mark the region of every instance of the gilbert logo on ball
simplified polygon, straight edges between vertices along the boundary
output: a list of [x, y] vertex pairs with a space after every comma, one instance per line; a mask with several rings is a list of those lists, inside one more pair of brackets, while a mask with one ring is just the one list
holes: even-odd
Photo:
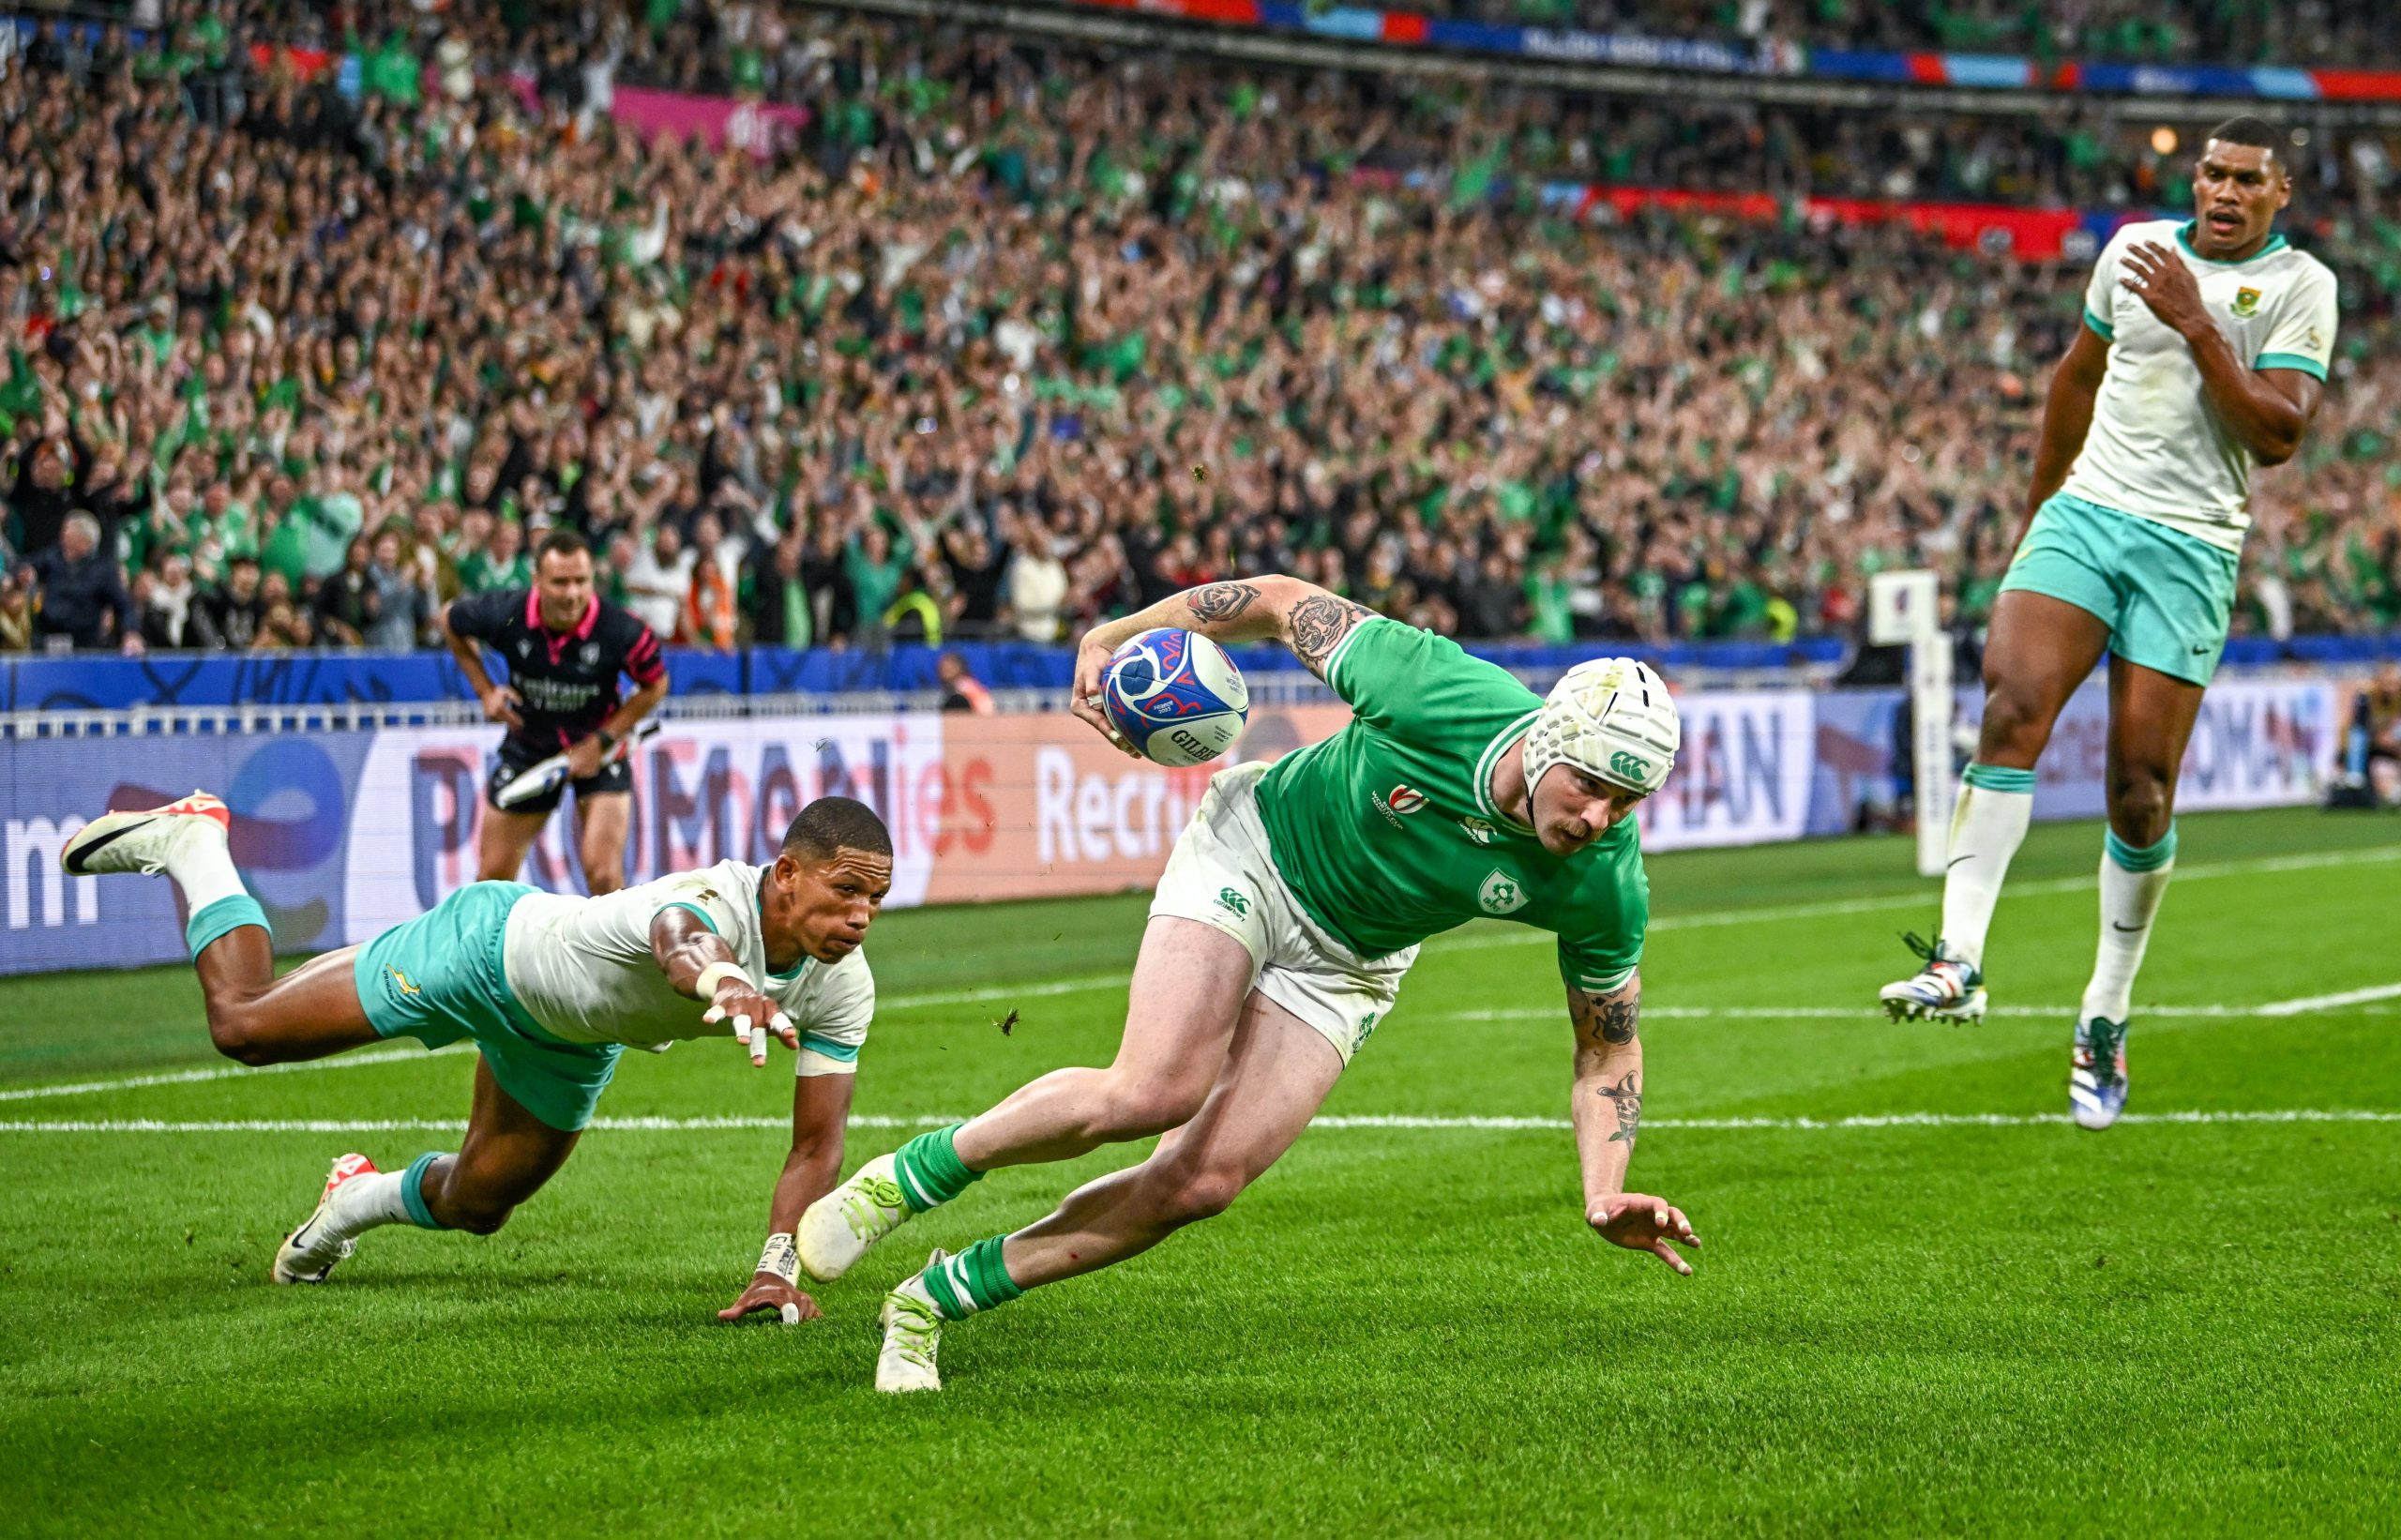
[[1203, 636], [1175, 628], [1157, 628], [1139, 634], [1113, 652], [1103, 675], [1102, 708], [1113, 728], [1147, 758], [1165, 766], [1187, 766], [1216, 759], [1231, 746], [1242, 731], [1247, 711], [1247, 687], [1225, 649]]

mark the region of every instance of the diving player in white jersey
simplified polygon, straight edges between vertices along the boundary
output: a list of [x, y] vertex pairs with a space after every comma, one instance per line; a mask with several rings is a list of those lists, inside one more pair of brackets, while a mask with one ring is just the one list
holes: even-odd
[[370, 943], [325, 954], [279, 979], [264, 915], [228, 855], [229, 812], [219, 799], [201, 792], [164, 808], [105, 814], [76, 834], [61, 853], [69, 873], [163, 872], [182, 886], [211, 1039], [226, 1056], [255, 1065], [311, 1060], [403, 1034], [433, 1047], [469, 1038], [480, 1051], [469, 1125], [459, 1152], [424, 1154], [401, 1170], [384, 1173], [356, 1153], [337, 1159], [315, 1212], [282, 1243], [272, 1267], [277, 1283], [322, 1283], [365, 1230], [392, 1223], [491, 1234], [567, 1159], [626, 1047], [662, 1050], [679, 1038], [732, 1035], [763, 1067], [771, 1035], [797, 1051], [793, 1144], [771, 1202], [770, 1236], [752, 1281], [723, 1320], [768, 1310], [792, 1322], [819, 1313], [797, 1285], [793, 1231], [806, 1207], [833, 1185], [839, 1170], [855, 1064], [874, 1010], [874, 984], [861, 944], [892, 881], [890, 835], [874, 810], [847, 797], [819, 798], [793, 819], [772, 866], [730, 861], [594, 898], [552, 895], [517, 883], [474, 883]]
[[2176, 853], [2172, 798], [2189, 734], [2227, 637], [2253, 467], [2284, 463], [2297, 452], [2318, 410], [2336, 333], [2336, 279], [2321, 263], [2289, 247], [2272, 226], [2293, 192], [2282, 132], [2257, 117], [2237, 117], [2211, 131], [2194, 172], [2195, 219], [2129, 223], [2107, 243], [2086, 290], [2083, 325], [2051, 383], [2028, 506], [2032, 513], [1996, 605], [1984, 660], [1986, 710], [1955, 816], [1940, 932], [1931, 944], [1909, 938], [1925, 965], [1880, 992], [1892, 1018], [1981, 1019], [1986, 1005], [1983, 962], [1986, 932], [2008, 866], [2029, 825], [2037, 760], [2066, 701], [2108, 651], [2107, 830], [2101, 865], [2099, 953], [2074, 1029], [2070, 1108], [2082, 1127], [2108, 1127], [2126, 1103], [2125, 1049], [2131, 990]]

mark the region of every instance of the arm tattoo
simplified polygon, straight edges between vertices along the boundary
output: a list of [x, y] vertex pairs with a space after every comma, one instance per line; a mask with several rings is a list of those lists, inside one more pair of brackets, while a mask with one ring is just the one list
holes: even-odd
[[1618, 989], [1615, 995], [1595, 995], [1588, 989], [1572, 989], [1584, 1007], [1585, 1020], [1577, 1024], [1613, 1048], [1624, 1048], [1635, 1039], [1635, 1020], [1642, 1012], [1642, 995], [1633, 989]]
[[1205, 624], [1231, 620], [1242, 614], [1260, 596], [1256, 585], [1238, 581], [1221, 581], [1197, 588], [1185, 595], [1187, 604], [1195, 617]]
[[1361, 621], [1374, 613], [1361, 605], [1329, 595], [1321, 594], [1301, 601], [1290, 613], [1288, 624], [1291, 647], [1299, 660], [1322, 678], [1325, 665], [1340, 640]]
[[1616, 1085], [1604, 1085], [1599, 1094], [1612, 1102], [1618, 1118], [1618, 1128], [1610, 1137], [1610, 1141], [1635, 1142], [1641, 1110], [1642, 1095], [1638, 1083], [1638, 1072], [1630, 1070]]

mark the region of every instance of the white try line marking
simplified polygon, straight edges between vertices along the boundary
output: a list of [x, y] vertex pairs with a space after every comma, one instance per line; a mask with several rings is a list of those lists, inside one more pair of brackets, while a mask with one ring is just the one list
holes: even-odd
[[[332, 1134], [461, 1131], [465, 1123], [457, 1119], [320, 1120], [118, 1120], [0, 1121], [0, 1134]], [[2068, 1114], [1945, 1113], [1920, 1112], [1839, 1117], [1646, 1117], [1644, 1129], [1703, 1131], [1833, 1131], [1906, 1128], [2009, 1128], [2073, 1125]], [[1309, 1126], [1331, 1130], [1482, 1131], [1566, 1131], [1573, 1126], [1566, 1119], [1545, 1117], [1367, 1114], [1320, 1116]], [[2194, 1110], [2123, 1114], [2118, 1124], [2166, 1125], [2282, 1124], [2401, 1124], [2401, 1110]], [[789, 1118], [728, 1115], [687, 1118], [660, 1117], [596, 1118], [589, 1127], [596, 1132], [790, 1131]], [[961, 1120], [950, 1115], [917, 1116], [856, 1115], [848, 1120], [853, 1129], [905, 1129], [943, 1126]]]
[[[2401, 984], [2391, 984], [2325, 995], [2303, 997], [2255, 1005], [2137, 1004], [2132, 1011], [2135, 1019], [2286, 1018], [2401, 997]], [[1882, 1010], [1872, 1003], [1863, 1005], [1838, 1006], [1713, 1005], [1641, 1007], [1643, 1019], [1881, 1019]], [[1545, 1020], [1563, 1018], [1563, 1004], [1536, 1007], [1507, 1007], [1448, 1013], [1444, 1019], [1465, 1021]], [[2057, 1019], [2073, 1019], [2078, 1008], [2076, 1004], [2053, 1005], [2004, 1005], [1988, 1007], [1987, 1017]]]
[[[406, 1062], [423, 1056], [415, 1049], [370, 1049], [324, 1060], [258, 1068], [224, 1066], [0, 1091], [0, 1102], [243, 1078], [264, 1073], [295, 1073]], [[1921, 891], [1869, 898], [1759, 907], [1654, 918], [1650, 932], [1825, 917], [1922, 905], [1929, 897]], [[1015, 1001], [1123, 988], [1130, 981], [1130, 971], [1057, 980], [894, 996], [879, 1002], [879, 1013], [965, 1004], [1005, 1004]], [[2192, 881], [2401, 860], [2401, 844], [2378, 849], [2199, 864], [2178, 870], [2179, 880]], [[2401, 996], [2401, 985], [2375, 987], [2379, 992], [2356, 991], [2258, 1008], [2155, 1007], [2147, 1014], [2285, 1015]], [[1430, 939], [1431, 950], [1466, 950], [1552, 941], [1549, 933], [1522, 928]], [[2035, 896], [2093, 891], [2098, 876], [2018, 884], [2005, 891], [2012, 896]], [[1849, 1007], [1807, 1007], [1796, 1010], [1761, 1009], [1763, 1016], [1850, 1015]], [[1646, 1007], [1646, 1016], [1662, 1018], [1679, 1009], [1711, 1013], [1712, 1007]], [[1513, 1018], [1468, 1014], [1458, 1019], [1501, 1019]], [[1997, 1014], [2016, 1015], [2019, 1008], [2002, 1007]], [[468, 1051], [463, 1044], [441, 1051]], [[1741, 1007], [1712, 1013], [1735, 1015]], [[1873, 1017], [1872, 1005], [1857, 1014]], [[1559, 1013], [1536, 1011], [1528, 1018]]]

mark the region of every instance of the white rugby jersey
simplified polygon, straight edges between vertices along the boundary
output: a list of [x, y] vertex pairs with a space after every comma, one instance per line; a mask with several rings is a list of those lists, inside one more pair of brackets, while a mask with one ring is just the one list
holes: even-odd
[[2193, 222], [2168, 219], [2129, 223], [2119, 230], [2101, 253], [2085, 294], [2085, 324], [2112, 344], [2086, 442], [2061, 491], [2085, 501], [2166, 524], [2238, 553], [2248, 527], [2247, 497], [2254, 459], [2211, 410], [2190, 345], [2119, 281], [2127, 248], [2146, 240], [2167, 247], [2195, 274], [2206, 310], [2244, 365], [2257, 369], [2293, 369], [2326, 379], [2336, 329], [2337, 285], [2328, 267], [2274, 234], [2259, 252], [2239, 263], [2215, 262], [2197, 256], [2188, 240]]
[[729, 1023], [702, 1024], [704, 1004], [675, 992], [651, 955], [651, 924], [661, 910], [674, 905], [691, 910], [729, 944], [738, 964], [784, 1009], [801, 1034], [799, 1074], [851, 1073], [875, 1009], [874, 983], [863, 949], [830, 966], [807, 959], [785, 974], [769, 971], [760, 923], [761, 867], [728, 861], [595, 898], [534, 892], [521, 898], [507, 914], [503, 960], [509, 987], [534, 1019], [552, 1035], [573, 1043], [615, 1043], [656, 1050], [677, 1039], [732, 1035]]

